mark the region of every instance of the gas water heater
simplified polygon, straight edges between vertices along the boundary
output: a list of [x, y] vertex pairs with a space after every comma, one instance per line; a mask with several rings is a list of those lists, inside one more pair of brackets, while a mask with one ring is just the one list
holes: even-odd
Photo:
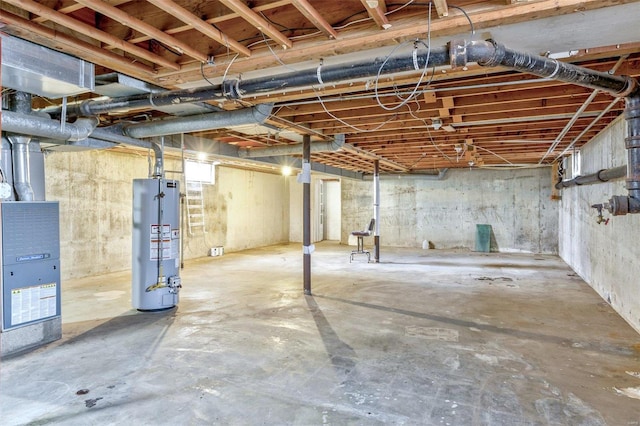
[[132, 307], [142, 311], [151, 311], [168, 309], [178, 305], [181, 282], [179, 274], [180, 258], [180, 218], [179, 211], [180, 194], [178, 181], [161, 178], [152, 178], [148, 179], [134, 179], [133, 184], [133, 243], [132, 254], [133, 258], [132, 273]]

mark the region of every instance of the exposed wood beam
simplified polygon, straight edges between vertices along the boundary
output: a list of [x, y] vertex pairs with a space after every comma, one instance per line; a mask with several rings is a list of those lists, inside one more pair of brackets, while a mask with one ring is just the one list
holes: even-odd
[[[280, 60], [286, 63], [293, 63], [316, 57], [325, 57], [336, 52], [346, 53], [395, 44], [400, 40], [423, 36], [427, 23], [426, 19], [415, 20], [410, 24], [395, 25], [386, 31], [363, 30], [346, 33], [341, 31], [339, 39], [331, 42], [313, 43], [297, 43], [296, 47], [279, 53]], [[514, 6], [503, 6], [498, 9], [474, 11], [471, 7], [466, 9], [473, 19], [476, 29], [546, 17], [573, 13], [576, 7], [587, 10], [597, 9], [612, 5], [613, 1], [593, 0], [543, 0]], [[269, 51], [262, 53], [254, 52], [250, 62], [245, 60], [236, 60], [229, 72], [240, 73], [273, 66], [278, 62]], [[465, 16], [461, 15], [450, 15], [448, 19], [435, 20], [431, 24], [432, 37], [440, 37], [459, 33], [459, 29], [469, 24]], [[222, 74], [227, 66], [224, 60], [219, 60], [210, 71]], [[188, 70], [199, 78], [199, 67], [182, 67], [186, 73]], [[456, 71], [447, 70], [446, 74], [436, 75], [436, 80], [453, 74], [458, 75]], [[170, 72], [162, 74], [161, 78], [172, 76], [177, 79], [176, 75], [181, 73]], [[477, 67], [478, 73], [487, 73], [487, 68]], [[189, 76], [181, 76], [180, 80], [187, 81]], [[158, 81], [159, 85], [164, 81]]]
[[[77, 2], [65, 1], [64, 3], [55, 9], [55, 10], [66, 15], [70, 14], [85, 7]], [[131, 0], [105, 0], [113, 6], [117, 6], [121, 4], [126, 3]], [[33, 22], [43, 23], [49, 20], [45, 17], [37, 17], [32, 19]]]
[[369, 15], [376, 23], [380, 28], [384, 29], [388, 29], [392, 26], [386, 16], [386, 5], [385, 0], [361, 0], [362, 4], [366, 9]]
[[100, 48], [87, 42], [32, 22], [26, 19], [0, 9], [0, 21], [11, 27], [3, 29], [9, 33], [34, 42], [78, 57], [88, 61], [111, 69], [116, 68], [124, 73], [141, 78], [148, 78], [156, 73], [152, 67], [136, 62]]
[[115, 20], [129, 27], [148, 35], [153, 38], [180, 52], [182, 52], [195, 59], [201, 62], [207, 62], [209, 56], [194, 49], [186, 43], [182, 42], [147, 23], [139, 19], [135, 18], [123, 11], [100, 0], [75, 0], [79, 3]]
[[[286, 6], [290, 3], [290, 0], [278, 0], [280, 1], [275, 1], [252, 8], [253, 11], [258, 12], [275, 9]], [[236, 13], [231, 11], [231, 13], [206, 19], [204, 22], [208, 24], [215, 24], [241, 17]], [[193, 29], [189, 24], [180, 26], [165, 30], [165, 34], [172, 35], [179, 34]], [[150, 39], [150, 37], [146, 35], [142, 35], [130, 40], [133, 43], [139, 43]], [[111, 0], [114, 1], [125, 1], [123, 0]]]
[[122, 40], [110, 34], [75, 19], [69, 16], [49, 8], [31, 0], [5, 0], [3, 2], [19, 7], [32, 13], [46, 18], [51, 21], [71, 29], [90, 38], [112, 45], [117, 48], [134, 55], [173, 70], [180, 70], [179, 65], [138, 46]]
[[231, 39], [226, 35], [201, 19], [186, 9], [178, 5], [171, 0], [147, 0], [151, 3], [189, 25], [206, 36], [211, 38], [226, 47], [242, 55], [247, 57], [251, 55], [251, 51], [243, 45], [235, 40]]
[[344, 144], [341, 149], [341, 150], [364, 157], [370, 159], [375, 160], [379, 160], [381, 164], [383, 164], [393, 169], [401, 171], [406, 172], [410, 170], [409, 168], [389, 159], [382, 157], [379, 155], [365, 151], [359, 148], [352, 146], [348, 144]]
[[283, 35], [267, 21], [239, 0], [220, 0], [220, 2], [240, 15], [242, 19], [243, 19], [275, 41], [285, 49], [291, 48], [293, 45], [292, 41]]
[[337, 33], [318, 11], [306, 0], [292, 0], [292, 4], [310, 21], [321, 31], [328, 37], [331, 39], [335, 39], [339, 36]]
[[449, 14], [447, 2], [446, 0], [434, 0], [433, 2], [436, 8], [436, 11], [439, 18], [447, 17]]

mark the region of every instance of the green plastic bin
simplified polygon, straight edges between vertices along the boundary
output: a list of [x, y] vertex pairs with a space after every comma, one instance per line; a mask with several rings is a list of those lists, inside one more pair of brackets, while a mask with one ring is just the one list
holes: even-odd
[[480, 252], [490, 252], [491, 246], [491, 235], [492, 229], [491, 225], [487, 224], [476, 224], [475, 251]]

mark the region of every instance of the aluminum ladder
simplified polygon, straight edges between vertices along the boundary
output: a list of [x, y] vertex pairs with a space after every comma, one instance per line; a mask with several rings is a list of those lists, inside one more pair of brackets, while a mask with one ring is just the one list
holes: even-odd
[[194, 235], [194, 230], [201, 229], [203, 233], [206, 233], [204, 204], [203, 187], [202, 182], [198, 181], [186, 181], [186, 197], [187, 219], [188, 231], [190, 235]]

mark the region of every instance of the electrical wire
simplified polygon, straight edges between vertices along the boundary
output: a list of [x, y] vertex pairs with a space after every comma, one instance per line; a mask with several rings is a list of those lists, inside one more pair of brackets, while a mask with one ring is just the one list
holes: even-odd
[[223, 75], [222, 81], [225, 81], [229, 70], [232, 65], [239, 56], [239, 53], [235, 53], [237, 54], [235, 55], [227, 66]]
[[[407, 107], [410, 115], [415, 119], [422, 122], [424, 124], [427, 131], [429, 141], [438, 152], [448, 161], [452, 164], [454, 164], [450, 157], [438, 147], [431, 133], [429, 125], [426, 120], [422, 118], [415, 115], [415, 112], [418, 112], [420, 109], [420, 105], [417, 99], [414, 99], [418, 109], [414, 112], [408, 104]], [[415, 164], [410, 167], [412, 167], [419, 162], [422, 158], [415, 162]]]
[[449, 9], [450, 8], [456, 9], [462, 12], [463, 14], [467, 19], [470, 25], [471, 31], [471, 37], [472, 39], [475, 35], [475, 30], [474, 25], [470, 17], [466, 11], [461, 7], [452, 5], [448, 5]]
[[204, 62], [200, 62], [200, 72], [202, 77], [209, 85], [214, 86], [214, 84], [205, 76], [204, 69]]
[[[427, 31], [427, 44], [425, 45], [424, 42], [418, 41], [414, 41], [414, 55], [417, 55], [417, 46], [419, 42], [427, 47], [427, 55], [425, 59], [425, 64], [421, 75], [409, 96], [403, 99], [401, 103], [392, 107], [389, 107], [383, 104], [379, 96], [379, 80], [384, 67], [396, 50], [409, 42], [402, 43], [394, 48], [387, 56], [379, 68], [376, 76], [374, 89], [376, 96], [376, 101], [380, 107], [387, 111], [394, 111], [406, 105], [417, 93], [429, 68], [429, 62], [431, 51], [431, 1], [429, 4]], [[417, 59], [414, 59], [415, 62], [414, 66], [417, 66]], [[435, 73], [435, 67], [434, 69], [434, 75]]]
[[509, 165], [514, 165], [510, 161], [496, 153], [490, 150], [477, 145], [473, 145], [478, 149], [484, 151], [502, 160], [508, 164]]
[[[338, 117], [334, 114], [329, 111], [316, 87], [312, 85], [312, 89], [316, 95], [317, 98], [325, 113], [342, 124], [349, 128], [358, 132], [371, 132], [376, 131], [380, 129], [390, 122], [396, 119], [397, 115], [391, 117], [379, 125], [372, 129], [365, 129], [357, 127]], [[280, 64], [286, 68], [295, 72], [300, 71], [284, 63], [278, 55], [272, 48], [264, 33], [262, 33], [263, 38], [266, 45], [271, 53]]]
[[[397, 8], [393, 10], [389, 11], [385, 13], [385, 16], [387, 16], [391, 14], [399, 11], [410, 5], [415, 1], [413, 0], [409, 0], [409, 1]], [[387, 6], [392, 6], [390, 5], [389, 5]]]
[[[427, 48], [427, 55], [421, 76], [411, 92], [405, 98], [396, 90], [396, 96], [403, 101], [391, 108], [383, 104], [380, 98], [379, 81], [386, 64], [397, 50], [410, 42], [403, 43], [395, 47], [387, 56], [379, 68], [376, 76], [374, 89], [376, 101], [381, 108], [388, 111], [395, 111], [405, 106], [419, 94], [424, 93], [424, 89], [419, 90], [429, 69], [429, 60], [431, 52], [431, 15], [433, 2], [428, 2], [427, 43], [419, 40], [413, 41], [415, 50], [420, 43]], [[326, 107], [325, 102], [315, 86], [312, 87], [325, 113], [342, 124], [358, 132], [372, 132], [378, 130], [397, 118], [397, 114], [372, 129], [364, 129], [351, 124], [335, 115]], [[277, 53], [272, 48], [265, 34], [261, 32], [262, 39], [248, 45], [250, 47], [264, 43], [278, 63], [291, 71], [298, 72], [295, 68], [283, 62]], [[429, 129], [429, 124], [423, 119], [416, 116], [411, 108], [407, 106], [409, 112], [412, 117], [424, 123], [428, 133], [431, 143], [442, 156], [452, 163], [452, 159], [438, 147], [433, 138]], [[331, 27], [337, 30], [342, 29], [357, 23], [372, 20], [370, 18], [349, 22], [341, 26]], [[399, 7], [384, 14], [389, 15], [413, 4], [413, 0], [410, 0]], [[475, 31], [470, 17], [462, 8], [455, 6], [449, 6], [461, 11], [465, 15], [471, 26], [472, 36]], [[239, 55], [237, 53], [227, 66], [223, 78], [224, 82], [230, 68]], [[291, 31], [295, 30], [273, 21], [262, 14], [263, 18], [275, 25]], [[425, 87], [430, 86], [435, 74], [435, 66], [433, 72]], [[209, 84], [213, 85], [204, 75], [203, 66], [201, 63], [201, 72], [203, 77]], [[309, 37], [309, 35], [302, 35], [295, 38]], [[349, 19], [358, 13], [344, 19]], [[301, 28], [297, 30], [306, 30], [306, 28]], [[312, 34], [319, 34], [319, 31]], [[421, 5], [416, 2], [416, 6]]]
[[380, 129], [390, 122], [397, 118], [397, 114], [395, 114], [391, 117], [379, 125], [372, 129], [363, 129], [349, 123], [330, 112], [326, 107], [321, 97], [314, 88], [314, 92], [315, 92], [319, 102], [325, 112], [332, 118], [338, 121], [342, 124], [346, 126], [355, 131], [364, 133], [368, 132], [372, 132], [376, 131]]
[[299, 72], [299, 70], [292, 67], [292, 66], [285, 64], [272, 48], [266, 37], [266, 35], [262, 32], [261, 32], [264, 42], [268, 48], [271, 53], [280, 64], [286, 68], [290, 70], [295, 72]]

